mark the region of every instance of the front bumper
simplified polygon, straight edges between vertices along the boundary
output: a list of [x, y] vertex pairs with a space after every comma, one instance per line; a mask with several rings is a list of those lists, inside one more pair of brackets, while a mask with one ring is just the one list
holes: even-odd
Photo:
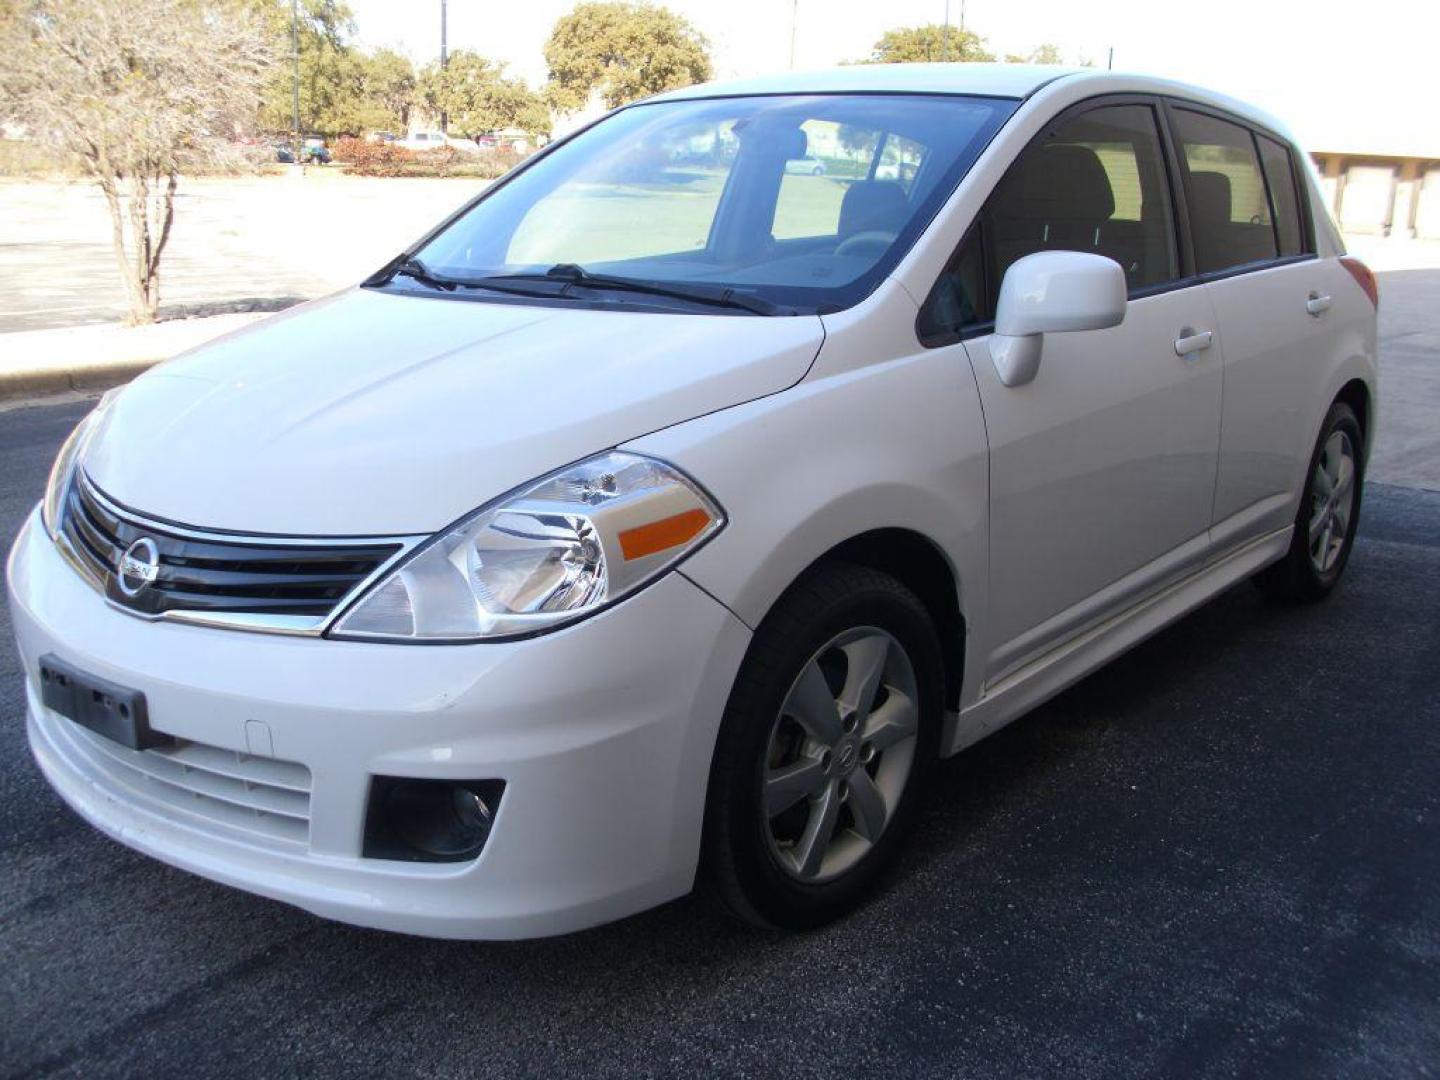
[[[718, 722], [750, 635], [739, 619], [677, 572], [606, 612], [561, 631], [527, 641], [460, 646], [387, 645], [277, 636], [144, 621], [112, 608], [64, 562], [45, 533], [36, 513], [21, 531], [9, 563], [9, 600], [27, 683], [29, 739], [36, 759], [54, 788], [87, 820], [130, 847], [204, 876], [358, 925], [440, 937], [515, 938], [567, 932], [631, 914], [689, 891], [697, 865], [706, 785]], [[458, 864], [404, 863], [360, 857], [370, 776], [501, 780], [507, 783], [493, 830], [478, 860]], [[187, 756], [161, 762], [110, 745], [42, 706], [38, 690], [38, 659], [49, 652], [93, 675], [146, 693], [152, 728], [176, 736]]]

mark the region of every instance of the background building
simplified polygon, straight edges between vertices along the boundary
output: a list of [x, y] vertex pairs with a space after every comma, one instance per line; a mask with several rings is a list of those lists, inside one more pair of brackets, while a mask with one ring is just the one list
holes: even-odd
[[1440, 239], [1440, 128], [1430, 133], [1319, 138], [1311, 140], [1311, 149], [1322, 178], [1322, 186], [1331, 209], [1344, 231], [1407, 238]]

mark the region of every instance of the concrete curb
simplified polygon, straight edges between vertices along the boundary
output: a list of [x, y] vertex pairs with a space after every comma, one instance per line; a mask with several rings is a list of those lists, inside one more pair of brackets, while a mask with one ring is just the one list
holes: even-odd
[[10, 401], [18, 398], [39, 397], [70, 392], [87, 392], [102, 391], [129, 381], [165, 358], [158, 358], [62, 369], [55, 368], [24, 371], [0, 371], [0, 401]]
[[125, 327], [118, 324], [88, 324], [72, 327], [0, 333], [0, 402], [57, 394], [96, 392], [127, 382], [158, 363], [191, 350], [270, 316], [270, 311], [248, 311], [185, 319], [169, 320], [142, 327]]

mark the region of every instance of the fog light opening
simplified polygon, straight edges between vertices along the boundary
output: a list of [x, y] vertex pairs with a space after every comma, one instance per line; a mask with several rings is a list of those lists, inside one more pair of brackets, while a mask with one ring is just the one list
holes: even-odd
[[468, 781], [425, 780], [377, 776], [372, 781], [366, 824], [364, 856], [375, 858], [439, 862], [472, 860], [479, 855], [489, 837], [504, 785], [496, 780]]

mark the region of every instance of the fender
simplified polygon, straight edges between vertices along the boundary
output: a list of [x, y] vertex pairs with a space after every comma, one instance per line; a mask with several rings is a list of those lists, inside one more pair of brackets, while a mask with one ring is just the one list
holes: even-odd
[[[626, 448], [673, 462], [704, 485], [731, 517], [725, 530], [681, 566], [681, 571], [754, 628], [800, 574], [825, 552], [858, 535], [881, 528], [903, 528], [929, 539], [948, 562], [959, 584], [959, 608], [969, 627], [984, 613], [988, 575], [988, 446], [974, 378], [963, 350], [926, 350], [913, 337], [914, 304], [901, 289], [886, 290], [883, 315], [828, 328], [826, 343], [809, 377], [787, 391], [679, 424], [626, 444]], [[867, 346], [886, 341], [914, 351], [866, 363], [858, 357]], [[774, 508], [736, 515], [731, 507]], [[905, 325], [907, 334], [890, 333], [891, 321]], [[972, 656], [978, 661], [984, 650], [967, 649], [967, 670]], [[733, 451], [736, 445], [751, 447], [743, 459]], [[979, 684], [966, 670], [965, 688]], [[837, 490], [836, 476], [847, 478]]]

